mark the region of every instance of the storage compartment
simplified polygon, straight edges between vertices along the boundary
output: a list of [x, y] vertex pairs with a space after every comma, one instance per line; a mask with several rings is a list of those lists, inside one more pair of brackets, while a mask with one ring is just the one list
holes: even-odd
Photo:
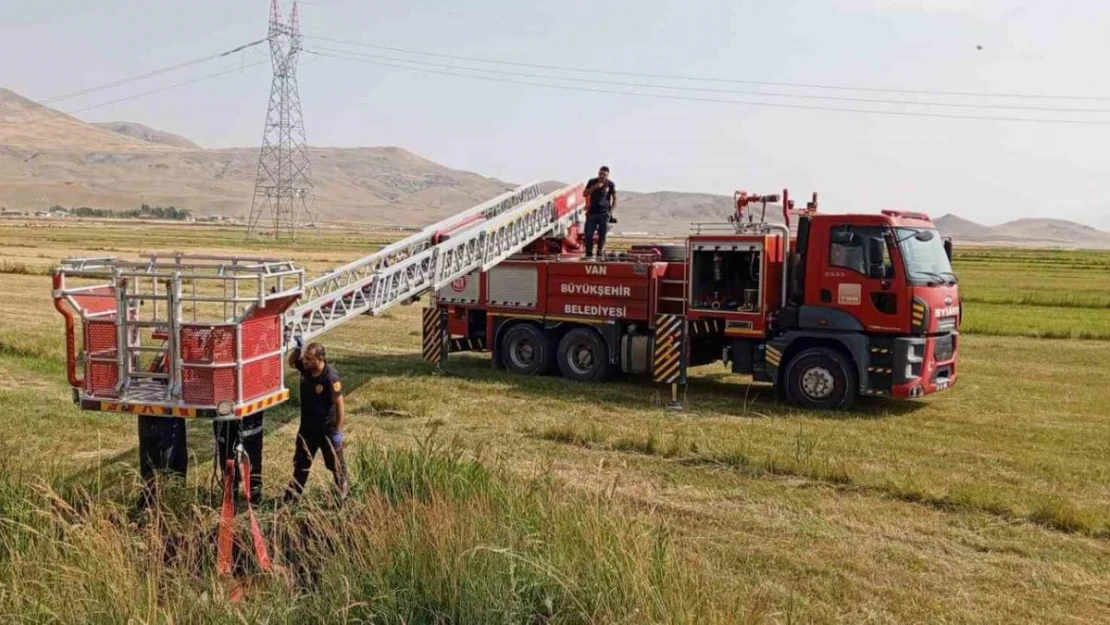
[[692, 249], [690, 291], [690, 307], [694, 309], [754, 313], [763, 309], [761, 300], [763, 265], [763, 249], [759, 243], [697, 243]]

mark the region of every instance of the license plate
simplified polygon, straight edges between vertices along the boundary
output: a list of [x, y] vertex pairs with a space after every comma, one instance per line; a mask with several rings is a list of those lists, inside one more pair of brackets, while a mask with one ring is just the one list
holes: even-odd
[[949, 379], [944, 379], [942, 380], [938, 380], [936, 384], [936, 391], [942, 391], [947, 389], [949, 385]]

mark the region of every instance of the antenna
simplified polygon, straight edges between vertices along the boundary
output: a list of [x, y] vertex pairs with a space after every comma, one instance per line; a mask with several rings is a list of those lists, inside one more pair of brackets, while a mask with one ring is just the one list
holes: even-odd
[[267, 215], [273, 222], [273, 238], [295, 240], [297, 227], [304, 223], [315, 224], [314, 212], [311, 208], [313, 191], [297, 78], [297, 63], [302, 47], [302, 36], [300, 32], [298, 3], [294, 2], [287, 24], [283, 23], [278, 0], [271, 0], [268, 36], [273, 67], [273, 80], [257, 170], [255, 190], [248, 225], [248, 239], [258, 233], [260, 220]]

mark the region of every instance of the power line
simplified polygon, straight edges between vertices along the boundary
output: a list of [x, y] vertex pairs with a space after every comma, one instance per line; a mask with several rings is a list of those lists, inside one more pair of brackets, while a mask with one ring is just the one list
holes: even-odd
[[66, 111], [65, 114], [73, 114], [107, 106], [155, 94], [222, 76], [239, 72], [247, 68], [269, 63], [269, 60], [260, 60], [248, 64], [189, 80], [133, 95], [77, 109]]
[[595, 84], [694, 92], [730, 94], [782, 98], [789, 98], [893, 105], [1005, 110], [1019, 110], [1066, 113], [1110, 113], [1110, 108], [1061, 108], [1057, 107], [956, 102], [916, 101], [789, 93], [727, 89], [687, 86], [683, 87], [657, 84], [615, 81], [576, 77], [572, 78], [502, 70], [479, 68], [408, 59], [321, 47], [316, 50], [378, 60], [406, 63], [424, 66], [489, 73], [512, 76], [582, 82]]
[[[138, 81], [175, 71], [234, 54], [254, 47], [266, 42], [265, 38], [224, 51], [132, 76], [43, 100], [37, 102], [38, 104], [45, 105], [117, 87], [132, 82]], [[10, 109], [30, 108], [30, 105], [13, 104], [8, 107], [0, 108], [0, 113], [9, 112]]]
[[[344, 56], [320, 52], [314, 52], [320, 56], [433, 74], [511, 84], [517, 84], [575, 91], [686, 101], [714, 103], [775, 108], [843, 112], [908, 117], [921, 117], [989, 121], [1023, 122], [1078, 125], [1110, 125], [1110, 121], [1057, 119], [1043, 118], [953, 114], [918, 111], [900, 111], [808, 105], [777, 102], [768, 102], [650, 93], [525, 81], [438, 70], [373, 60], [351, 56]], [[570, 77], [561, 80], [577, 80]]]
[[55, 116], [65, 116], [140, 98], [208, 80], [225, 75], [239, 72], [247, 68], [270, 62], [266, 60], [261, 60], [252, 63], [222, 71], [140, 93], [123, 97], [113, 100], [71, 110], [63, 111], [51, 109], [46, 109], [41, 116], [19, 120], [19, 123], [25, 123], [29, 121], [35, 121]]
[[1064, 95], [1054, 94], [1006, 93], [873, 87], [749, 80], [743, 79], [634, 72], [552, 65], [493, 59], [441, 53], [355, 42], [304, 34], [305, 38], [351, 46], [416, 55], [482, 63], [571, 72], [698, 82], [743, 84], [780, 87], [920, 95], [967, 97], [1010, 98], [1065, 100], [1110, 101], [1110, 96]]

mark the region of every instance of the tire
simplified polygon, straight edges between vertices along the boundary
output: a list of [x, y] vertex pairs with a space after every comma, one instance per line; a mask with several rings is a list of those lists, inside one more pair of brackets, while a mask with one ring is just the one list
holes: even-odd
[[500, 346], [500, 359], [505, 370], [520, 375], [532, 376], [545, 374], [552, 370], [555, 358], [555, 349], [550, 336], [542, 329], [535, 325], [526, 323], [512, 326], [503, 335]]
[[663, 261], [678, 262], [687, 260], [687, 254], [685, 245], [665, 244], [639, 244], [630, 246], [630, 253], [650, 253], [657, 250], [660, 255], [659, 259]]
[[823, 410], [847, 410], [853, 406], [859, 393], [858, 376], [854, 364], [838, 351], [828, 348], [818, 347], [804, 350], [791, 359], [785, 372], [785, 395], [789, 402], [803, 408]]
[[611, 372], [608, 347], [602, 337], [594, 330], [587, 328], [577, 328], [568, 332], [559, 342], [557, 363], [561, 374], [568, 379], [584, 382], [600, 381], [610, 376]]

